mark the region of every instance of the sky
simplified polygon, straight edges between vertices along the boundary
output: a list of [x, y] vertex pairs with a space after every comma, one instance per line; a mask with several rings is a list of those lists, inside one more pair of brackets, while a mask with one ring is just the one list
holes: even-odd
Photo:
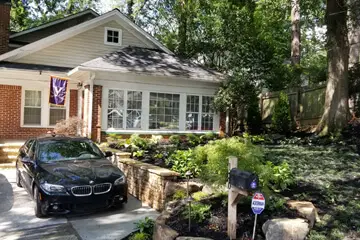
[[98, 2], [97, 6], [99, 13], [102, 13], [107, 12], [111, 10], [122, 3], [126, 1], [124, 0], [99, 0], [99, 4]]

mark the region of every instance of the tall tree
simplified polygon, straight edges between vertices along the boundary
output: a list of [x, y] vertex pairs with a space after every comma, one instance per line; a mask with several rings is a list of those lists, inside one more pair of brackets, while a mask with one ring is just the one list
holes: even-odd
[[349, 60], [349, 67], [351, 68], [352, 66], [360, 61], [360, 1], [356, 0], [349, 0], [349, 21], [348, 19], [349, 25], [348, 23], [349, 31], [349, 43], [350, 47]]
[[300, 28], [300, 0], [291, 0], [292, 9], [291, 12], [292, 33], [291, 50], [291, 61], [293, 65], [299, 65], [300, 63], [300, 33], [301, 35]]
[[29, 19], [30, 15], [29, 8], [30, 10], [29, 2], [25, 0], [13, 0], [11, 1], [12, 5], [11, 12], [10, 17], [11, 15], [10, 29], [13, 31], [19, 31], [23, 30], [28, 27], [31, 23], [31, 19]]
[[348, 72], [349, 52], [349, 48], [347, 26], [347, 0], [327, 0], [326, 11], [327, 37], [328, 61], [328, 75], [325, 100], [324, 112], [320, 121], [317, 127], [317, 131], [324, 135], [331, 133], [338, 132], [344, 127], [345, 127], [349, 118], [348, 91]]

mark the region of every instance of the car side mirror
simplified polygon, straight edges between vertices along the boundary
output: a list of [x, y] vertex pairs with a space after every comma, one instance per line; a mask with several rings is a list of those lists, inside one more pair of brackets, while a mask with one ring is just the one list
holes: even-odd
[[113, 155], [114, 154], [110, 151], [106, 151], [105, 153], [105, 157], [112, 157]]

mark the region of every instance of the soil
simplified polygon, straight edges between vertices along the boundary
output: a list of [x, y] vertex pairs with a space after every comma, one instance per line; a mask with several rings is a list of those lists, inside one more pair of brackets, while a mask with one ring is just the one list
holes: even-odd
[[[203, 222], [200, 223], [196, 222], [191, 222], [191, 230], [189, 231], [188, 219], [185, 219], [182, 215], [182, 211], [187, 211], [187, 206], [186, 206], [178, 212], [173, 214], [167, 221], [166, 224], [176, 231], [182, 236], [205, 237], [217, 240], [222, 240], [229, 239], [227, 235], [227, 202], [224, 203], [224, 197], [220, 197], [203, 201], [200, 202], [211, 205], [211, 217]], [[237, 210], [237, 238], [244, 240], [251, 239], [252, 235], [254, 220], [254, 215], [250, 207], [249, 198], [238, 205]], [[289, 210], [282, 212], [276, 212], [276, 213], [265, 210], [261, 215], [258, 215], [256, 240], [261, 240], [265, 239], [261, 229], [266, 220], [275, 217], [283, 217], [292, 218], [296, 217], [295, 213]]]

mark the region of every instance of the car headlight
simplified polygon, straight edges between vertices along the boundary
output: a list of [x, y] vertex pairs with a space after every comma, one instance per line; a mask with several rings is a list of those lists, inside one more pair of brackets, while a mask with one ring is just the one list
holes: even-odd
[[127, 181], [126, 180], [125, 176], [123, 176], [115, 180], [114, 185], [114, 186], [123, 184]]
[[66, 193], [66, 190], [64, 186], [60, 185], [52, 184], [50, 184], [46, 182], [40, 185], [42, 189], [50, 193]]

